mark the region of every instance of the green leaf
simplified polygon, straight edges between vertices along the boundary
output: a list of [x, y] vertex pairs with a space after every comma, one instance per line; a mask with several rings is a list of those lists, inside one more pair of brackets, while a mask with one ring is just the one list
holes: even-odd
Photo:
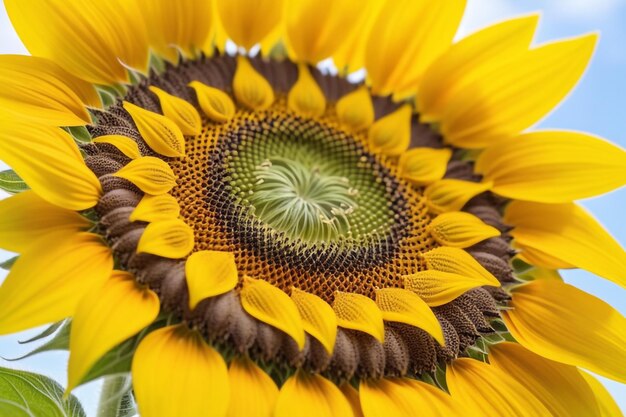
[[61, 320], [51, 325], [43, 331], [37, 335], [29, 339], [21, 341], [18, 341], [18, 343], [23, 344], [27, 344], [41, 339], [49, 336], [56, 332], [57, 328], [58, 329], [64, 324], [65, 320]]
[[20, 357], [12, 359], [5, 359], [11, 361], [17, 361], [34, 355], [40, 353], [53, 350], [69, 350], [69, 341], [71, 325], [71, 320], [66, 320], [63, 325], [59, 330], [54, 336], [54, 337], [42, 345], [28, 353]]
[[131, 388], [124, 395], [121, 400], [119, 408], [117, 413], [117, 417], [132, 417], [137, 415], [137, 409], [136, 404], [133, 397]]
[[0, 171], [0, 189], [1, 189], [11, 194], [15, 194], [24, 191], [28, 190], [29, 188], [26, 184], [13, 170], [9, 169], [10, 170]]
[[125, 374], [113, 375], [105, 378], [98, 408], [98, 416], [123, 417], [131, 417], [136, 415], [137, 411], [132, 394], [132, 386], [130, 374]]
[[87, 417], [81, 405], [72, 394], [65, 401], [63, 397], [64, 390], [60, 384], [45, 376], [28, 372], [4, 368], [0, 368], [0, 417]]
[[1, 268], [8, 271], [9, 270], [10, 270], [19, 257], [20, 256], [15, 256], [13, 257], [8, 259], [0, 263], [0, 268]]

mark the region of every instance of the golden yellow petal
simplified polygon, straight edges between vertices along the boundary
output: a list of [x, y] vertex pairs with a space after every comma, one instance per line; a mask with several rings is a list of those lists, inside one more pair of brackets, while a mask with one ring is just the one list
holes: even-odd
[[521, 345], [535, 353], [558, 362], [585, 368], [599, 374], [623, 383], [626, 382], [626, 331], [626, 318], [605, 302], [566, 283], [556, 280], [536, 280], [515, 288], [512, 294], [511, 310], [503, 311], [503, 317], [510, 332]]
[[493, 280], [484, 277], [480, 275], [470, 275], [455, 273], [444, 272], [433, 270], [427, 270], [404, 276], [404, 288], [414, 292], [430, 306], [439, 306], [450, 302], [471, 289], [487, 285], [494, 285]]
[[301, 350], [304, 346], [305, 340], [305, 335], [301, 318], [298, 310], [295, 304], [288, 295], [281, 290], [269, 283], [263, 280], [257, 280], [249, 278], [244, 278], [244, 284], [240, 294], [242, 305], [246, 312], [257, 319], [281, 330], [294, 339]]
[[493, 227], [486, 224], [477, 217], [471, 214], [463, 212], [447, 212], [439, 215], [429, 224], [428, 229], [431, 235], [437, 242], [443, 246], [462, 248], [466, 248], [489, 238], [500, 236], [500, 231]]
[[156, 196], [146, 194], [141, 200], [129, 217], [129, 221], [136, 221], [155, 222], [165, 220], [169, 220], [178, 218], [180, 214], [180, 207], [177, 199], [169, 194], [156, 195]]
[[426, 302], [420, 298], [417, 294], [408, 290], [400, 288], [386, 288], [376, 290], [376, 304], [381, 311], [384, 320], [403, 323], [419, 328], [425, 331], [435, 338], [440, 345], [445, 345], [445, 340], [441, 326], [437, 318]]
[[86, 165], [74, 141], [69, 134], [58, 128], [33, 124], [20, 124], [10, 120], [0, 120], [0, 153], [4, 162], [11, 166], [15, 171], [40, 197], [53, 204], [71, 210], [82, 210], [94, 207], [97, 203], [102, 191], [100, 183], [95, 175]]
[[171, 168], [165, 161], [155, 157], [146, 156], [133, 160], [113, 175], [126, 179], [134, 184], [144, 192], [153, 195], [160, 195], [169, 192], [176, 184], [176, 177]]
[[82, 379], [96, 362], [100, 358], [112, 348], [137, 333], [152, 322], [157, 316], [159, 312], [159, 300], [158, 295], [145, 286], [141, 286], [135, 282], [134, 278], [130, 273], [121, 271], [114, 271], [111, 276], [101, 287], [95, 287], [84, 295], [77, 307], [72, 322], [70, 337], [70, 355], [68, 369], [68, 384], [66, 392], [70, 391], [80, 384]]
[[374, 24], [366, 45], [365, 64], [374, 94], [387, 95], [391, 93], [414, 94], [424, 72], [431, 63], [450, 46], [464, 11], [465, 0], [435, 1], [424, 0], [398, 0], [386, 3]]
[[232, 290], [238, 284], [238, 273], [234, 255], [228, 252], [210, 251], [202, 251], [194, 252], [187, 260], [185, 264], [186, 278], [189, 291], [189, 307], [193, 310], [199, 302], [206, 298], [215, 296]]
[[413, 416], [443, 417], [467, 415], [463, 413], [452, 397], [440, 389], [420, 381], [406, 378], [393, 378], [361, 382], [359, 390], [362, 407], [365, 417], [378, 416], [400, 417]]
[[353, 417], [352, 409], [348, 401], [336, 385], [318, 374], [307, 374], [303, 371], [298, 371], [296, 374], [287, 380], [282, 387], [279, 393], [273, 417], [292, 417], [296, 416], [301, 417]]
[[185, 140], [181, 130], [174, 121], [165, 116], [144, 109], [129, 102], [125, 101], [122, 106], [131, 116], [136, 125], [138, 130], [142, 137], [151, 149], [162, 155], [172, 157], [181, 157], [185, 155]]
[[112, 253], [99, 236], [87, 233], [79, 233], [61, 241], [54, 235], [41, 239], [18, 258], [7, 277], [0, 288], [0, 303], [2, 310], [0, 317], [0, 334], [9, 334], [40, 325], [61, 320], [74, 314], [77, 305], [85, 293], [95, 287], [102, 285], [110, 275], [113, 267]]
[[229, 378], [231, 389], [230, 403], [226, 417], [272, 417], [279, 391], [274, 381], [260, 368], [247, 358], [236, 357], [232, 361], [229, 368]]
[[147, 35], [142, 21], [135, 21], [140, 15], [135, 3], [122, 0], [99, 1], [95, 0], [68, 0], [61, 3], [42, 0], [23, 1], [19, 0], [6, 0], [5, 6], [13, 26], [24, 44], [32, 55], [49, 59], [71, 73], [91, 83], [100, 84], [111, 84], [129, 81], [127, 70], [121, 63], [144, 72], [148, 63]]
[[266, 110], [274, 101], [274, 92], [268, 81], [256, 70], [245, 56], [237, 56], [237, 67], [233, 81], [233, 89], [235, 97], [240, 104], [252, 110]]
[[213, 1], [203, 0], [182, 0], [170, 1], [136, 0], [141, 8], [141, 18], [145, 20], [150, 45], [157, 53], [173, 63], [177, 63], [179, 58], [179, 50], [189, 58], [193, 58], [196, 54], [206, 43], [214, 29], [212, 5]]
[[603, 384], [598, 381], [598, 380], [588, 373], [584, 371], [579, 371], [594, 393], [600, 412], [600, 417], [623, 417], [624, 415], [617, 404]]
[[379, 119], [370, 127], [369, 134], [369, 144], [373, 151], [382, 153], [386, 155], [399, 155], [408, 149], [410, 143], [411, 127], [411, 119], [412, 111], [410, 105], [404, 105], [392, 113]]
[[541, 401], [554, 417], [600, 417], [599, 410], [593, 393], [577, 368], [549, 360], [533, 353], [516, 343], [505, 342], [489, 346], [489, 360], [491, 365], [512, 376]]
[[536, 123], [547, 115], [572, 89], [581, 77], [593, 53], [598, 35], [592, 34], [547, 44], [530, 50], [520, 55], [468, 85], [456, 94], [447, 107], [441, 119], [441, 130], [446, 140], [453, 145], [468, 148], [483, 148], [520, 132]]
[[199, 104], [205, 115], [213, 121], [220, 123], [230, 120], [234, 115], [236, 110], [234, 102], [228, 94], [217, 88], [211, 87], [197, 81], [193, 81], [188, 85], [195, 90]]
[[429, 185], [424, 191], [424, 195], [427, 199], [426, 202], [429, 208], [433, 213], [438, 214], [449, 211], [459, 211], [472, 198], [490, 189], [492, 183], [479, 183], [454, 179], [443, 179]]
[[331, 57], [350, 33], [359, 29], [355, 24], [366, 10], [361, 6], [361, 2], [356, 0], [301, 0], [297, 1], [287, 1], [285, 13], [286, 39], [289, 46], [298, 61], [314, 64], [326, 58]]
[[484, 362], [468, 358], [459, 358], [452, 362], [446, 369], [446, 381], [452, 397], [462, 405], [464, 413], [471, 416], [507, 416], [544, 417], [552, 415], [539, 400], [510, 374]]
[[298, 79], [291, 89], [288, 94], [288, 105], [290, 109], [299, 114], [306, 117], [318, 117], [324, 114], [326, 107], [326, 98], [320, 87], [312, 76], [306, 64], [298, 64], [298, 70], [299, 74]]
[[626, 253], [620, 245], [587, 211], [575, 204], [546, 204], [515, 201], [506, 207], [504, 219], [506, 223], [515, 226], [512, 233], [516, 247], [522, 250], [522, 254], [536, 265], [553, 269], [571, 266], [582, 268], [608, 279], [626, 288], [626, 278], [624, 274], [626, 267]]
[[126, 156], [132, 159], [136, 159], [142, 156], [138, 146], [136, 142], [128, 137], [120, 135], [104, 135], [93, 139], [92, 143], [100, 143], [109, 144], [115, 146], [119, 150]]
[[340, 327], [361, 331], [370, 335], [382, 343], [384, 340], [384, 327], [383, 316], [381, 311], [373, 300], [366, 296], [354, 293], [336, 291], [333, 308], [337, 317], [337, 322]]
[[74, 211], [63, 209], [44, 200], [31, 190], [28, 190], [0, 201], [0, 247], [6, 250], [19, 253], [26, 252], [40, 239], [44, 239], [50, 236], [55, 235], [61, 240], [89, 227], [91, 222]]
[[174, 122], [179, 128], [184, 135], [200, 135], [202, 128], [202, 123], [200, 115], [192, 104], [185, 100], [170, 94], [154, 86], [148, 87], [159, 99], [163, 115]]
[[30, 56], [8, 55], [0, 55], [0, 82], [3, 87], [0, 91], [0, 112], [11, 117], [18, 117], [25, 121], [56, 126], [79, 126], [91, 123], [91, 117], [85, 106], [101, 107], [100, 100], [94, 87], [90, 84], [73, 76], [49, 60]]
[[462, 249], [450, 247], [438, 247], [422, 254], [426, 262], [429, 269], [442, 272], [461, 275], [488, 283], [483, 285], [501, 286], [499, 281], [476, 260], [468, 253]]
[[505, 64], [511, 59], [526, 52], [533, 38], [539, 19], [539, 14], [532, 14], [527, 16], [517, 17], [495, 24], [479, 31], [461, 40], [446, 51], [428, 67], [419, 86], [419, 92], [416, 97], [421, 120], [426, 121], [438, 121], [460, 90], [472, 83], [488, 77], [490, 72]]
[[194, 246], [194, 236], [193, 229], [182, 220], [178, 219], [170, 219], [151, 223], [147, 226], [138, 243], [137, 249], [137, 253], [148, 253], [168, 258], [174, 259], [183, 258], [191, 252]]
[[282, 16], [283, 6], [283, 0], [216, 0], [216, 5], [220, 20], [227, 35], [231, 39], [237, 44], [248, 50], [256, 44], [260, 42], [278, 25]]
[[347, 382], [342, 385], [339, 388], [352, 407], [352, 410], [354, 417], [364, 417], [364, 416], [360, 402], [359, 394], [357, 390], [348, 382]]
[[336, 108], [337, 116], [342, 125], [353, 131], [358, 131], [366, 129], [370, 127], [374, 121], [375, 115], [373, 105], [369, 91], [365, 85], [363, 85], [352, 92], [345, 95], [338, 100], [336, 104]]
[[297, 307], [302, 319], [304, 330], [315, 338], [324, 346], [328, 353], [332, 355], [334, 347], [337, 331], [337, 318], [332, 308], [326, 302], [316, 295], [300, 290], [294, 287], [291, 293], [291, 298]]
[[448, 162], [453, 152], [449, 148], [437, 149], [420, 147], [408, 150], [400, 155], [399, 164], [399, 175], [404, 178], [417, 185], [425, 185], [439, 180], [443, 178], [446, 172]]
[[212, 416], [225, 417], [229, 404], [231, 390], [227, 368], [220, 354], [204, 342], [200, 334], [187, 328], [183, 324], [155, 330], [143, 339], [134, 355], [132, 365], [133, 387], [141, 417], [188, 416], [206, 416], [209, 409]]

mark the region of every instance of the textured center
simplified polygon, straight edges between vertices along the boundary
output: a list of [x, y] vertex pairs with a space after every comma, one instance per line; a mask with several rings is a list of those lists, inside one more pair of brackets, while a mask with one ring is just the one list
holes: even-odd
[[351, 187], [348, 178], [327, 174], [322, 165], [316, 164], [309, 165], [284, 158], [274, 158], [265, 161], [257, 167], [255, 174], [257, 181], [253, 188], [253, 193], [249, 200], [254, 207], [254, 214], [262, 220], [277, 229], [286, 233], [291, 237], [308, 241], [325, 241], [336, 240], [339, 235], [350, 235], [350, 226], [349, 217], [354, 211], [356, 204], [353, 198], [358, 191]]

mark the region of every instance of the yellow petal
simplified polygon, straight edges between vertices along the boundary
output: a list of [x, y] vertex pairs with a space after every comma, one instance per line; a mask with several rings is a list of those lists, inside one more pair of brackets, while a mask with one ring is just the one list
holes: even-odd
[[229, 378], [231, 389], [231, 394], [227, 417], [272, 417], [279, 391], [273, 380], [261, 369], [249, 359], [236, 357], [232, 361], [229, 368]]
[[220, 123], [228, 121], [234, 116], [236, 109], [231, 97], [220, 89], [208, 86], [198, 81], [193, 81], [188, 85], [195, 90], [199, 104], [205, 115], [211, 120]]
[[134, 20], [140, 15], [134, 3], [121, 0], [113, 0], [104, 2], [96, 0], [69, 0], [62, 3], [39, 0], [25, 2], [20, 0], [6, 0], [5, 6], [12, 23], [20, 38], [32, 55], [49, 59], [55, 62], [69, 72], [91, 83], [100, 84], [111, 84], [129, 81], [127, 71], [120, 61], [133, 68], [143, 71], [147, 67], [148, 59], [147, 37], [143, 23]]
[[405, 289], [413, 291], [430, 306], [439, 306], [450, 302], [471, 289], [487, 285], [496, 286], [492, 279], [477, 275], [469, 275], [437, 271], [432, 270], [418, 272], [404, 277], [404, 285]]
[[471, 214], [463, 212], [449, 212], [438, 215], [429, 225], [428, 229], [432, 237], [441, 245], [460, 248], [466, 248], [489, 238], [500, 236], [501, 233], [495, 228], [486, 224], [477, 217]]
[[136, 159], [142, 156], [138, 146], [136, 142], [128, 137], [120, 135], [107, 135], [103, 136], [100, 136], [92, 140], [95, 143], [100, 143], [109, 144], [115, 146], [119, 150], [126, 156], [132, 159]]
[[304, 330], [318, 340], [325, 348], [329, 354], [332, 354], [334, 347], [337, 331], [337, 319], [333, 309], [326, 302], [316, 295], [300, 290], [294, 287], [291, 293], [291, 298], [295, 304], [301, 316]]
[[424, 72], [433, 61], [450, 46], [464, 11], [465, 0], [457, 0], [434, 2], [427, 0], [404, 0], [400, 1], [387, 2], [381, 11], [370, 33], [365, 56], [365, 65], [372, 84], [373, 92], [378, 95], [387, 95], [391, 93], [414, 93]]
[[238, 273], [234, 255], [228, 252], [210, 251], [205, 251], [194, 252], [187, 260], [185, 265], [186, 277], [189, 293], [189, 307], [193, 310], [201, 300], [227, 292], [233, 289], [238, 283]]
[[423, 382], [406, 378], [395, 378], [391, 379], [382, 379], [374, 381], [363, 381], [359, 388], [362, 408], [365, 416], [380, 416], [399, 417], [414, 416], [443, 417], [468, 415], [460, 412], [460, 409], [451, 396], [442, 390]]
[[468, 253], [462, 249], [450, 247], [439, 247], [422, 254], [429, 269], [447, 273], [461, 275], [488, 283], [483, 285], [501, 286], [499, 281], [476, 260]]
[[170, 191], [176, 184], [176, 177], [169, 165], [164, 161], [155, 157], [146, 156], [133, 160], [113, 175], [129, 180], [144, 192], [149, 194], [156, 195], [164, 194]]
[[454, 96], [441, 119], [441, 130], [446, 140], [456, 146], [468, 148], [481, 148], [507, 137], [514, 135], [535, 124], [549, 113], [572, 89], [581, 77], [592, 55], [597, 39], [597, 33], [551, 43], [529, 50], [486, 74], [478, 80], [469, 84]]
[[364, 67], [365, 63], [365, 55], [367, 44], [372, 28], [381, 9], [387, 3], [383, 0], [366, 0], [361, 2], [359, 10], [363, 10], [354, 21], [354, 26], [358, 30], [352, 30], [348, 35], [344, 37], [338, 49], [333, 55], [333, 61], [340, 74], [347, 74], [358, 70]]
[[375, 338], [382, 343], [384, 340], [384, 329], [383, 316], [381, 311], [373, 300], [363, 295], [354, 293], [342, 292], [336, 291], [333, 307], [337, 317], [337, 322], [340, 327], [356, 330], [367, 333]]
[[242, 56], [237, 56], [237, 67], [233, 81], [233, 88], [234, 94], [238, 102], [244, 106], [252, 110], [264, 110], [271, 106], [274, 101], [274, 93], [272, 88], [268, 81], [260, 74], [254, 68], [246, 57]]
[[[133, 387], [141, 417], [188, 416], [205, 416], [209, 410], [212, 416], [226, 417], [231, 391], [227, 368], [220, 354], [204, 342], [200, 334], [186, 328], [184, 324], [155, 330], [143, 339], [134, 355], [132, 366]], [[164, 364], [173, 364], [165, 367]]]
[[369, 143], [373, 151], [382, 153], [386, 155], [398, 155], [407, 150], [410, 144], [411, 126], [411, 119], [412, 111], [410, 105], [404, 105], [392, 113], [377, 120], [371, 127], [369, 131]]
[[61, 241], [54, 235], [40, 240], [18, 258], [0, 289], [0, 303], [2, 310], [0, 317], [0, 334], [9, 334], [40, 325], [61, 320], [74, 314], [77, 304], [87, 291], [102, 284], [110, 276], [113, 266], [111, 251], [97, 234], [80, 233]]
[[[566, 204], [554, 205], [514, 201], [506, 207], [504, 219], [506, 223], [516, 227], [511, 233], [518, 248], [522, 249], [524, 255], [531, 250], [536, 253], [545, 254], [565, 264], [585, 269], [625, 287], [626, 253], [621, 247], [587, 211], [575, 204]], [[538, 266], [554, 268], [552, 264], [543, 264], [539, 262]], [[532, 260], [540, 262], [541, 258], [536, 258]]]
[[535, 353], [555, 361], [588, 369], [596, 373], [621, 382], [626, 383], [626, 318], [605, 302], [570, 285], [556, 280], [537, 280], [517, 287], [512, 294], [511, 310], [503, 311], [503, 317], [510, 332], [520, 344]]
[[306, 117], [318, 117], [324, 114], [326, 106], [326, 98], [320, 87], [310, 73], [308, 66], [305, 64], [299, 64], [298, 67], [299, 74], [298, 79], [289, 92], [288, 97], [288, 105], [290, 109], [299, 114]]
[[155, 1], [151, 0], [138, 0], [141, 10], [141, 16], [146, 24], [150, 46], [158, 53], [173, 63], [178, 63], [180, 49], [188, 58], [193, 58], [206, 42], [214, 28], [213, 20], [212, 1], [200, 0]]
[[66, 392], [70, 391], [77, 386], [90, 369], [102, 356], [119, 343], [134, 335], [147, 326], [156, 318], [159, 312], [159, 300], [158, 295], [146, 287], [141, 286], [135, 282], [134, 277], [129, 273], [121, 271], [114, 271], [111, 277], [100, 287], [95, 287], [83, 297], [77, 307], [72, 323], [70, 338], [70, 355], [68, 369], [68, 386]]
[[600, 412], [600, 417], [623, 417], [623, 414], [618, 405], [604, 386], [598, 380], [588, 373], [583, 371], [579, 371], [594, 393]]
[[601, 194], [626, 185], [626, 152], [618, 147], [602, 139], [582, 133], [563, 131], [542, 131], [524, 134], [489, 147], [481, 154], [476, 164], [476, 170], [482, 174], [486, 180], [494, 182], [492, 191], [503, 196], [515, 199], [548, 203], [564, 203]]
[[359, 395], [358, 391], [347, 382], [339, 387], [342, 392], [352, 407], [353, 417], [364, 417], [364, 416], [360, 402]]
[[592, 391], [580, 373], [575, 367], [554, 362], [533, 353], [516, 343], [505, 342], [489, 346], [489, 358], [491, 365], [512, 376], [541, 401], [554, 417], [601, 417]]
[[286, 381], [279, 392], [273, 417], [334, 417], [338, 416], [345, 417], [353, 417], [352, 409], [348, 401], [336, 385], [318, 374], [306, 374], [302, 371], [298, 371], [297, 373]]
[[123, 105], [124, 109], [131, 115], [142, 137], [151, 149], [162, 155], [172, 157], [181, 157], [185, 155], [185, 140], [181, 130], [174, 121], [164, 116], [144, 109], [129, 102], [125, 101]]
[[194, 234], [193, 229], [182, 220], [178, 219], [172, 219], [151, 223], [147, 226], [138, 243], [137, 249], [137, 253], [148, 253], [172, 259], [183, 258], [191, 252], [194, 246]]
[[178, 218], [180, 213], [180, 207], [177, 200], [169, 194], [156, 195], [156, 196], [146, 194], [141, 200], [129, 217], [129, 221], [136, 221], [155, 222], [165, 220], [169, 220]]
[[83, 210], [95, 206], [99, 199], [102, 189], [97, 177], [85, 164], [81, 155], [73, 139], [62, 129], [34, 124], [19, 124], [9, 120], [0, 120], [0, 153], [4, 162], [11, 166], [15, 171], [40, 197], [53, 204], [71, 210]]
[[469, 84], [487, 76], [492, 71], [499, 66], [505, 65], [507, 61], [527, 51], [532, 40], [539, 18], [539, 14], [533, 14], [528, 16], [518, 17], [495, 24], [479, 31], [465, 38], [453, 45], [432, 64], [427, 69], [419, 86], [419, 92], [417, 100], [421, 121], [438, 121], [458, 92]]
[[249, 278], [244, 278], [244, 284], [240, 294], [242, 305], [246, 312], [257, 319], [281, 330], [293, 338], [301, 350], [304, 347], [305, 337], [302, 320], [295, 304], [288, 295], [281, 290], [269, 283], [263, 280], [257, 280]]
[[336, 104], [336, 108], [337, 116], [342, 125], [353, 131], [358, 131], [366, 129], [370, 127], [374, 121], [375, 115], [373, 105], [369, 91], [366, 86], [362, 86], [340, 98]]
[[432, 336], [443, 346], [445, 342], [442, 329], [437, 318], [427, 304], [416, 293], [400, 288], [386, 288], [376, 290], [376, 303], [381, 311], [384, 320], [403, 323], [422, 329]]
[[36, 242], [41, 238], [45, 238], [52, 235], [58, 236], [62, 239], [70, 236], [82, 230], [86, 230], [91, 225], [90, 221], [73, 211], [67, 210], [51, 204], [39, 197], [33, 191], [28, 190], [0, 201], [0, 247], [7, 250], [20, 253], [25, 252]]
[[166, 117], [174, 122], [179, 128], [184, 135], [199, 135], [202, 129], [202, 122], [199, 114], [192, 104], [185, 100], [170, 94], [154, 86], [150, 86], [149, 88], [159, 99], [163, 113]]
[[314, 64], [330, 56], [338, 50], [343, 40], [353, 31], [358, 31], [354, 24], [367, 9], [360, 7], [361, 2], [356, 0], [300, 0], [286, 2], [285, 18], [287, 41], [298, 61]]
[[460, 358], [451, 363], [446, 370], [446, 381], [451, 394], [463, 407], [464, 414], [472, 416], [507, 416], [544, 417], [552, 415], [537, 398], [521, 384], [510, 375], [493, 366], [477, 360], [466, 358]]
[[3, 87], [0, 91], [0, 112], [13, 117], [19, 117], [30, 122], [60, 126], [78, 126], [91, 123], [91, 118], [85, 106], [101, 107], [100, 101], [94, 87], [90, 84], [71, 75], [51, 61], [42, 58], [14, 55], [1, 55], [0, 60], [0, 82]]
[[452, 154], [451, 149], [447, 148], [440, 149], [424, 148], [414, 148], [402, 153], [399, 160], [399, 175], [404, 178], [418, 185], [425, 185], [439, 180], [443, 178], [446, 172], [448, 162]]
[[278, 24], [281, 18], [283, 9], [283, 0], [266, 0], [262, 1], [252, 0], [216, 0], [219, 17], [224, 29], [230, 38], [237, 44], [249, 50], [253, 46], [258, 43], [270, 33]]
[[427, 199], [427, 204], [431, 211], [437, 214], [449, 211], [458, 211], [472, 198], [490, 189], [492, 183], [479, 183], [454, 179], [442, 179], [428, 186], [424, 191], [424, 195]]

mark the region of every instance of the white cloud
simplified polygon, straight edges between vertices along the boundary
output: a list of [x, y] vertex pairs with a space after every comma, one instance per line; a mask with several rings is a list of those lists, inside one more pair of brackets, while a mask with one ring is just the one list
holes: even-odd
[[586, 21], [593, 20], [598, 21], [611, 19], [622, 6], [622, 0], [551, 0], [548, 7], [552, 14], [559, 15], [568, 20], [581, 20]]

